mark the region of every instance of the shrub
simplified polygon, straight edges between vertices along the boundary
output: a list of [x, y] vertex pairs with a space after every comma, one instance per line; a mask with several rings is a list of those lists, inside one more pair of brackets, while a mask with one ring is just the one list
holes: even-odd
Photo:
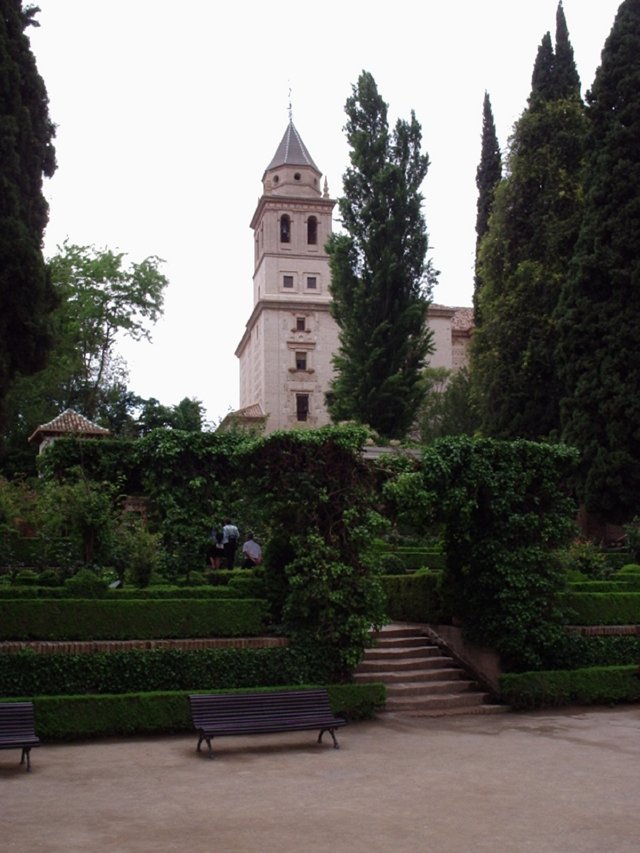
[[390, 618], [398, 621], [419, 622], [439, 622], [441, 618], [441, 598], [440, 594], [441, 574], [427, 571], [399, 577], [395, 576], [382, 576], [381, 581], [386, 598], [386, 611]]
[[503, 675], [500, 679], [500, 694], [503, 701], [517, 709], [529, 709], [570, 704], [608, 704], [620, 702], [637, 702], [640, 698], [640, 679], [637, 674], [637, 665], [627, 666], [594, 667], [569, 671], [545, 671]]
[[91, 569], [80, 569], [76, 574], [64, 581], [64, 587], [69, 591], [71, 595], [77, 598], [87, 599], [105, 597], [107, 590], [107, 584], [100, 578]]
[[[38, 734], [44, 740], [75, 740], [90, 737], [102, 737], [116, 735], [138, 735], [194, 731], [187, 697], [192, 691], [171, 691], [112, 695], [42, 696], [33, 698]], [[350, 719], [360, 719], [371, 716], [384, 702], [386, 694], [383, 684], [327, 685], [330, 703], [333, 711]], [[280, 691], [288, 687], [278, 685]], [[299, 685], [293, 685], [293, 689], [299, 689]]]
[[21, 586], [35, 586], [38, 582], [38, 573], [30, 569], [23, 569], [16, 573], [14, 580], [14, 584]]
[[381, 573], [388, 576], [393, 575], [404, 575], [406, 572], [405, 564], [402, 558], [398, 554], [392, 553], [388, 553], [382, 555], [379, 559], [380, 569]]
[[60, 575], [53, 569], [46, 569], [40, 573], [38, 577], [38, 585], [44, 587], [59, 587], [61, 583]]
[[562, 597], [563, 602], [567, 609], [567, 618], [568, 624], [585, 626], [602, 625], [635, 625], [640, 624], [640, 592], [585, 593], [581, 592], [567, 592]]
[[612, 572], [605, 555], [599, 547], [589, 541], [577, 539], [573, 541], [567, 548], [557, 554], [561, 565], [566, 572], [580, 572], [583, 576], [593, 579], [603, 579], [609, 576]]
[[207, 599], [183, 600], [83, 600], [79, 599], [47, 600], [0, 600], [0, 640], [59, 640], [142, 639], [255, 636], [263, 632], [266, 602], [254, 599], [232, 600]]

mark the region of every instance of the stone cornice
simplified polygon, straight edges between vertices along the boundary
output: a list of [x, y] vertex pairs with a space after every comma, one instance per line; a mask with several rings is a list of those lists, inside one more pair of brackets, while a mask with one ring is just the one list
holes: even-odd
[[324, 199], [320, 197], [316, 199], [311, 199], [302, 197], [272, 196], [266, 196], [264, 195], [259, 198], [258, 203], [249, 226], [254, 230], [266, 210], [284, 211], [304, 208], [305, 212], [322, 214], [328, 211], [331, 212], [336, 203], [335, 199]]
[[308, 313], [314, 311], [329, 312], [331, 299], [328, 296], [326, 301], [320, 301], [316, 299], [288, 299], [284, 300], [268, 299], [262, 299], [255, 305], [250, 317], [246, 324], [245, 331], [235, 351], [235, 355], [239, 358], [249, 339], [252, 330], [260, 316], [264, 311], [273, 310], [280, 312], [285, 311], [293, 313]]

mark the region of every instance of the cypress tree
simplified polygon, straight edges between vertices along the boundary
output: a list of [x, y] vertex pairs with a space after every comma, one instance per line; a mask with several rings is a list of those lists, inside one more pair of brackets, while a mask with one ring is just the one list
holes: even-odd
[[476, 186], [478, 190], [476, 226], [476, 264], [473, 301], [476, 327], [480, 322], [480, 314], [478, 304], [478, 294], [482, 285], [477, 259], [480, 242], [488, 230], [489, 219], [493, 205], [495, 190], [500, 181], [502, 174], [502, 161], [489, 94], [485, 91], [483, 106], [483, 116], [481, 158], [476, 173]]
[[421, 129], [412, 112], [410, 121], [398, 120], [392, 132], [388, 131], [387, 108], [370, 73], [362, 72], [346, 104], [348, 138], [351, 164], [344, 176], [344, 196], [338, 202], [345, 233], [333, 235], [327, 247], [331, 271], [332, 313], [339, 327], [339, 350], [334, 356], [336, 374], [326, 398], [333, 421], [352, 420], [367, 424], [387, 438], [402, 438], [413, 423], [424, 392], [421, 372], [432, 346], [426, 318], [435, 273], [426, 258], [428, 239], [423, 215], [420, 188], [429, 166], [428, 156], [421, 153]]
[[37, 9], [22, 10], [21, 0], [0, 0], [0, 411], [10, 383], [16, 373], [30, 374], [42, 367], [52, 342], [49, 318], [55, 302], [54, 293], [42, 255], [42, 239], [48, 216], [48, 207], [42, 193], [42, 176], [51, 176], [55, 169], [54, 128], [49, 118], [47, 94], [24, 30], [35, 23], [33, 16]]
[[640, 496], [640, 234], [640, 0], [624, 0], [604, 48], [591, 92], [587, 96], [587, 114], [589, 126], [589, 153], [585, 175], [585, 205], [583, 221], [570, 274], [564, 286], [558, 308], [559, 347], [558, 357], [567, 393], [562, 402], [562, 437], [582, 451], [578, 493], [588, 511], [602, 520], [626, 521], [639, 511]]
[[474, 336], [472, 359], [473, 383], [484, 432], [494, 437], [539, 439], [558, 436], [560, 423], [559, 406], [562, 390], [555, 360], [556, 333], [554, 312], [578, 232], [581, 212], [581, 167], [583, 158], [586, 122], [579, 92], [559, 80], [560, 67], [564, 81], [567, 69], [559, 65], [547, 33], [542, 41], [535, 62], [529, 106], [515, 125], [508, 156], [508, 177], [497, 187], [490, 227], [479, 248], [479, 270], [483, 285], [478, 302], [482, 321]]

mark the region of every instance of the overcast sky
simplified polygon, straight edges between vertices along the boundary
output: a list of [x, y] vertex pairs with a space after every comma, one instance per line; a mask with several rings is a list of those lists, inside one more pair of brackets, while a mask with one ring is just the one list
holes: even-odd
[[[29, 30], [33, 50], [49, 94], [51, 119], [57, 124], [57, 174], [44, 187], [51, 207], [44, 252], [49, 257], [63, 241], [124, 251], [133, 262], [157, 254], [169, 279], [164, 316], [153, 329], [153, 342], [121, 345], [130, 369], [130, 388], [170, 406], [186, 396], [202, 400], [213, 424], [238, 404], [238, 364], [234, 354], [252, 307], [253, 241], [249, 223], [262, 188], [260, 180], [287, 126], [290, 87], [294, 122], [318, 167], [326, 174], [332, 198], [339, 197], [349, 154], [344, 135], [344, 103], [363, 68], [373, 74], [393, 122], [415, 110], [431, 165], [423, 188], [431, 258], [441, 273], [433, 300], [450, 305], [471, 305], [476, 207], [475, 171], [479, 162], [484, 90], [490, 93], [500, 145], [505, 150], [513, 124], [525, 108], [537, 49], [545, 32], [555, 33], [556, 0], [398, 0], [391, 4], [377, 0], [326, 0], [322, 3], [280, 4], [243, 0], [221, 5], [210, 0], [38, 0], [40, 28]], [[564, 0], [564, 9], [584, 91], [590, 87], [620, 0]]]

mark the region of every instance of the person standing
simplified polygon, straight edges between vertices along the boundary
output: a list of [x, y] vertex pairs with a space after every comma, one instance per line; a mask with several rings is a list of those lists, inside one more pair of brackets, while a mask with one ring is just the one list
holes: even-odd
[[262, 561], [262, 551], [261, 547], [253, 538], [253, 533], [248, 531], [246, 540], [244, 543], [242, 548], [243, 558], [242, 569], [252, 568], [259, 565]]
[[236, 525], [233, 525], [230, 518], [225, 518], [222, 531], [223, 535], [222, 541], [226, 566], [228, 570], [234, 569], [235, 556], [239, 535], [239, 531]]

